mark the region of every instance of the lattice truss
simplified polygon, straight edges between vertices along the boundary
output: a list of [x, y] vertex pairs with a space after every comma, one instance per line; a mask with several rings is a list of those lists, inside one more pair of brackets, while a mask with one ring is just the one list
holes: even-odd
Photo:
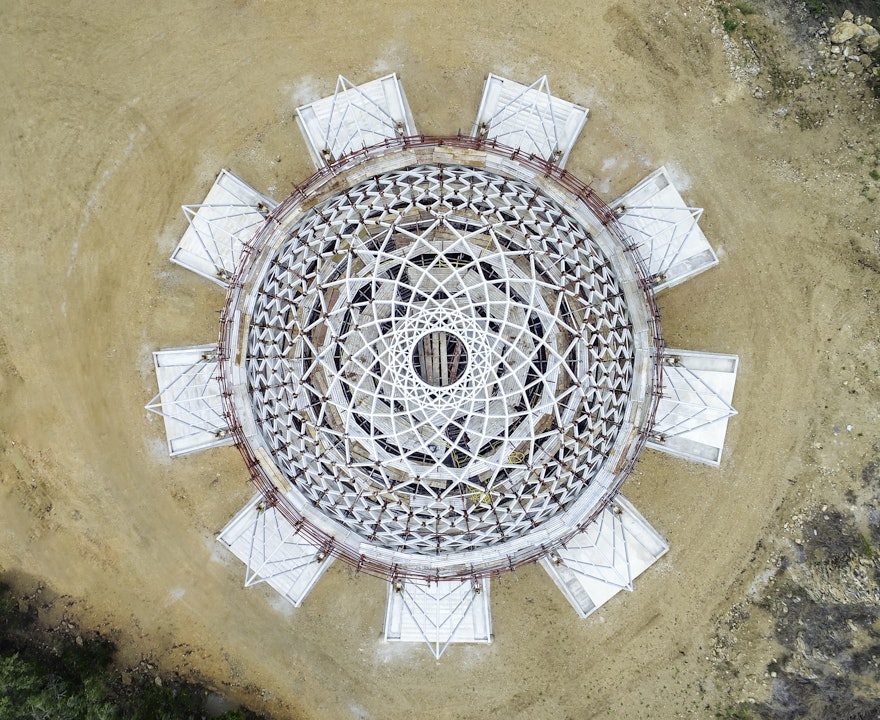
[[718, 264], [718, 259], [698, 225], [703, 209], [688, 207], [671, 181], [665, 168], [661, 167], [612, 204], [618, 215], [618, 221], [640, 246], [639, 251], [648, 265], [655, 292], [674, 286], [697, 274]]
[[472, 134], [478, 137], [496, 140], [506, 145], [541, 157], [562, 167], [565, 163], [573, 145], [587, 120], [588, 110], [552, 95], [547, 77], [543, 76], [529, 86], [490, 74], [486, 82], [482, 99]]
[[317, 168], [329, 164], [340, 157], [379, 143], [389, 138], [416, 134], [416, 128], [401, 84], [395, 73], [361, 85], [355, 85], [340, 75], [333, 95], [297, 109], [297, 117], [311, 156]]
[[246, 564], [245, 587], [266, 582], [295, 606], [299, 607], [308, 593], [332, 561], [332, 556], [323, 553], [301, 535], [274, 506], [268, 504], [259, 493], [235, 516], [217, 538]]
[[618, 495], [612, 504], [604, 509], [597, 519], [584, 530], [542, 560], [542, 564], [581, 616], [585, 618], [621, 590], [632, 591], [634, 579], [668, 551], [668, 546], [663, 539], [622, 495]]
[[664, 358], [664, 373], [663, 396], [658, 406], [655, 425], [648, 441], [650, 447], [690, 459], [718, 465], [725, 437], [728, 419], [737, 413], [731, 404], [738, 365], [738, 356], [667, 349]]
[[169, 349], [153, 353], [159, 393], [146, 405], [146, 409], [163, 417], [170, 456], [179, 455], [233, 442], [223, 413], [219, 375], [219, 365], [216, 355], [216, 345]]
[[271, 199], [259, 193], [227, 170], [222, 170], [202, 204], [181, 206], [190, 225], [171, 257], [172, 261], [225, 287], [236, 270], [244, 244], [251, 239], [277, 204]]
[[424, 641], [438, 660], [451, 643], [491, 643], [491, 618], [489, 602], [489, 583], [488, 578], [474, 582], [453, 580], [424, 584], [400, 581], [394, 581], [389, 584], [385, 623], [385, 641], [415, 642]]
[[625, 300], [610, 265], [587, 230], [533, 186], [469, 167], [429, 165], [385, 173], [332, 197], [301, 217], [268, 264], [254, 303], [247, 344], [247, 374], [256, 419], [277, 465], [313, 505], [372, 543], [404, 552], [428, 553], [475, 549], [523, 535], [571, 506], [609, 454], [626, 411], [633, 374], [634, 343]]

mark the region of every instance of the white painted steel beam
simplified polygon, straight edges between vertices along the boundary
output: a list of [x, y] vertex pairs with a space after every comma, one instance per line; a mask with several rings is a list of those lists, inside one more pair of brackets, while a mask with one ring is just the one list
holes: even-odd
[[425, 642], [438, 660], [451, 643], [490, 643], [492, 639], [492, 627], [489, 600], [489, 579], [483, 579], [475, 582], [454, 580], [424, 584], [407, 581], [393, 581], [389, 583], [385, 622], [385, 641]]
[[299, 534], [293, 526], [273, 507], [268, 505], [261, 495], [257, 494], [227, 525], [218, 536], [218, 540], [246, 565], [245, 588], [265, 582], [295, 607], [299, 607], [315, 584], [332, 562], [332, 556], [326, 555]]
[[267, 216], [277, 205], [274, 200], [258, 192], [228, 170], [223, 169], [202, 204], [182, 206], [189, 225], [170, 260], [222, 286], [226, 286], [236, 271], [243, 247], [263, 225]]
[[639, 251], [647, 265], [655, 292], [672, 287], [718, 264], [718, 258], [697, 224], [704, 210], [687, 206], [672, 182], [665, 167], [661, 167], [610, 205], [617, 213], [619, 222], [639, 247]]
[[479, 137], [496, 140], [510, 147], [517, 148], [528, 154], [535, 154], [550, 162], [563, 167], [575, 142], [587, 120], [588, 109], [552, 96], [546, 75], [527, 86], [490, 73], [486, 83], [472, 134]]
[[316, 167], [320, 168], [343, 156], [394, 137], [417, 134], [415, 124], [401, 84], [395, 73], [361, 85], [355, 85], [340, 75], [333, 95], [297, 108], [297, 120], [306, 142], [311, 157]]
[[738, 356], [668, 349], [664, 353], [664, 370], [663, 396], [659, 403], [652, 435], [648, 439], [647, 446], [677, 456], [715, 466], [719, 465], [727, 429], [728, 419], [737, 413], [731, 405], [738, 366]]
[[577, 535], [560, 548], [541, 560], [541, 564], [580, 616], [584, 619], [622, 590], [632, 591], [634, 580], [669, 550], [666, 542], [625, 497], [617, 495], [614, 500], [585, 531]]
[[172, 457], [231, 443], [232, 439], [223, 413], [219, 375], [219, 364], [216, 357], [216, 345], [206, 345], [194, 347], [167, 349], [153, 353], [159, 393], [146, 405], [146, 409], [163, 417], [169, 452]]

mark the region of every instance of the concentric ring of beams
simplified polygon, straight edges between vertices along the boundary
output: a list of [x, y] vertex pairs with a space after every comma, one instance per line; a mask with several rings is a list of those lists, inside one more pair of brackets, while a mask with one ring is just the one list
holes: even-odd
[[246, 375], [255, 421], [277, 468], [315, 509], [370, 544], [399, 554], [465, 553], [523, 537], [573, 506], [609, 457], [627, 411], [634, 370], [633, 328], [626, 301], [612, 265], [588, 230], [537, 186], [480, 169], [455, 165], [426, 164], [379, 174], [329, 198], [299, 216], [268, 259], [255, 292], [246, 341]]

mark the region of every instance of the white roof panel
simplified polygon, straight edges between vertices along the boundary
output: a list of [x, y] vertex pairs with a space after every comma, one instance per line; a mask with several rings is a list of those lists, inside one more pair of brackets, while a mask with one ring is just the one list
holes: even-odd
[[300, 606], [307, 595], [332, 562], [332, 556], [321, 554], [317, 548], [296, 532], [292, 525], [273, 506], [268, 506], [261, 495], [257, 494], [227, 525], [218, 536], [219, 540], [247, 565], [245, 581], [246, 587], [265, 582], [296, 607]]
[[492, 638], [488, 578], [474, 582], [453, 580], [426, 584], [404, 581], [389, 582], [385, 627], [385, 641], [425, 642], [438, 660], [450, 643], [490, 643]]
[[355, 87], [341, 75], [338, 79], [334, 95], [297, 108], [297, 119], [315, 166], [319, 168], [345, 155], [379, 143], [389, 138], [417, 134], [415, 124], [401, 84], [394, 73]]
[[180, 455], [230, 443], [232, 439], [223, 413], [216, 346], [207, 345], [195, 347], [168, 349], [153, 353], [159, 392], [145, 408], [162, 416], [164, 420], [169, 451], [171, 456]]
[[172, 261], [224, 287], [235, 271], [244, 244], [252, 238], [264, 223], [269, 212], [276, 207], [275, 201], [253, 189], [232, 173], [223, 169], [202, 204], [182, 206], [189, 224], [180, 242], [171, 257]]
[[738, 356], [668, 349], [665, 352], [663, 394], [659, 403], [653, 432], [647, 443], [649, 447], [680, 457], [719, 466], [729, 418], [737, 413], [731, 405], [738, 366]]
[[579, 106], [551, 95], [546, 75], [540, 78], [529, 87], [511, 80], [490, 73], [486, 83], [472, 135], [495, 140], [510, 147], [517, 148], [528, 154], [534, 154], [563, 168], [575, 141], [587, 120], [588, 110]]
[[633, 580], [667, 552], [668, 546], [664, 539], [655, 531], [624, 496], [618, 494], [614, 500], [585, 531], [572, 538], [566, 545], [539, 561], [581, 617], [586, 617], [604, 604], [621, 590], [632, 590]]
[[655, 292], [674, 286], [718, 264], [718, 259], [698, 225], [703, 209], [688, 207], [671, 181], [665, 168], [661, 167], [613, 203], [611, 208], [618, 210], [618, 221], [636, 242], [652, 276]]

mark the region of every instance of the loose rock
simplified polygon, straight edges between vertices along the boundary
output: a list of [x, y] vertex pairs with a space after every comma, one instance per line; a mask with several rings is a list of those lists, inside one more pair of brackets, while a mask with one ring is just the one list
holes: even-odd
[[860, 34], [860, 30], [858, 26], [851, 22], [842, 22], [837, 24], [830, 38], [831, 42], [837, 44], [842, 44], [850, 40]]
[[873, 53], [880, 48], [880, 33], [875, 32], [874, 34], [867, 34], [860, 38], [859, 45], [862, 51], [866, 53]]

